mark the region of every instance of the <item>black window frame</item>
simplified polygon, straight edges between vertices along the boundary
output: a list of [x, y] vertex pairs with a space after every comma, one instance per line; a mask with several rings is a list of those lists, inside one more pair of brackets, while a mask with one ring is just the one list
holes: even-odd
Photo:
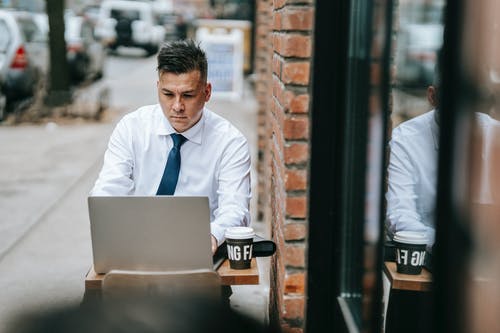
[[[381, 321], [380, 316], [372, 316], [368, 327], [361, 327], [361, 295], [362, 291], [365, 205], [368, 117], [368, 111], [370, 95], [372, 25], [373, 3], [355, 0], [330, 2], [318, 0], [316, 4], [314, 53], [313, 64], [311, 121], [312, 125], [311, 148], [309, 211], [308, 291], [306, 331], [311, 332], [333, 331], [337, 332], [368, 331], [377, 332]], [[384, 141], [380, 143], [385, 149], [389, 99], [389, 67], [390, 39], [392, 20], [392, 1], [384, 1], [386, 23], [385, 46], [383, 50], [380, 95], [383, 107]], [[371, 312], [381, 314], [382, 276], [382, 242], [380, 238], [376, 246], [376, 260], [375, 269], [377, 274]], [[380, 201], [379, 236], [383, 236], [383, 200]], [[335, 45], [335, 52], [329, 52], [331, 45]], [[385, 179], [385, 167], [380, 178]], [[382, 180], [380, 194], [384, 193]], [[382, 160], [385, 166], [385, 154]]]

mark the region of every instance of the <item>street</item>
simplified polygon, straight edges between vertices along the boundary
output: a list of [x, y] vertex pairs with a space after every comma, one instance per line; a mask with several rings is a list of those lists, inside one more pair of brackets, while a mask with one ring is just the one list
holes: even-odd
[[[146, 57], [134, 50], [123, 49], [119, 56], [113, 55], [108, 56], [104, 78], [95, 83], [110, 88], [110, 106], [101, 122], [91, 122], [78, 119], [57, 124], [53, 123], [30, 125], [0, 126], [0, 214], [0, 287], [2, 291], [0, 299], [0, 332], [4, 332], [11, 317], [32, 309], [41, 310], [53, 305], [77, 304], [83, 296], [85, 275], [92, 263], [92, 255], [86, 197], [94, 182], [102, 163], [102, 156], [114, 125], [121, 116], [143, 105], [156, 103], [156, 56]], [[244, 101], [233, 102], [212, 100], [207, 106], [233, 122], [248, 138], [252, 151], [252, 157], [255, 166], [257, 141], [256, 102], [247, 82]], [[248, 312], [262, 320], [266, 320], [268, 284], [265, 269], [261, 269], [261, 284], [252, 288], [244, 286], [235, 288], [231, 302], [234, 307]], [[268, 236], [266, 229], [258, 223], [253, 224], [260, 235]], [[252, 181], [256, 184], [257, 176], [252, 173]], [[260, 258], [264, 264], [268, 258]]]

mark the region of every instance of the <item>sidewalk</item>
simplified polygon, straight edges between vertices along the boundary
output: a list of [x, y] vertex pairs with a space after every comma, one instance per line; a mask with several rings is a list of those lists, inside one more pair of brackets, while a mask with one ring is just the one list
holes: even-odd
[[[72, 304], [81, 300], [84, 288], [84, 277], [92, 261], [86, 197], [96, 178], [102, 164], [102, 155], [117, 117], [107, 122], [58, 125], [0, 127], [0, 140], [10, 143], [0, 147], [0, 164], [5, 166], [4, 173], [0, 174], [0, 211], [3, 216], [0, 225], [0, 285], [2, 292], [0, 299], [0, 332], [4, 331], [10, 317], [31, 309], [46, 309], [53, 305]], [[232, 121], [248, 138], [252, 151], [252, 157], [255, 170], [257, 141], [256, 101], [247, 83], [243, 101], [233, 102], [212, 100], [208, 107]], [[269, 286], [268, 276], [269, 258], [258, 258], [261, 275], [261, 284], [256, 286], [234, 286], [231, 301], [233, 307], [266, 323]], [[254, 222], [253, 226], [260, 235], [268, 236], [268, 229], [260, 222]], [[253, 169], [252, 179], [254, 188], [258, 177]]]

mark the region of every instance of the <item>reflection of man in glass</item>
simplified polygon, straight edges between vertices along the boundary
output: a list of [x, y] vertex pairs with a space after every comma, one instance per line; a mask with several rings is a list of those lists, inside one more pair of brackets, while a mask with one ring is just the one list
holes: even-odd
[[[386, 195], [387, 202], [386, 223], [388, 236], [392, 239], [395, 232], [402, 231], [416, 231], [425, 233], [428, 239], [428, 247], [432, 246], [435, 238], [434, 215], [436, 196], [439, 138], [439, 103], [438, 92], [439, 82], [437, 74], [435, 81], [427, 90], [427, 99], [434, 109], [401, 124], [393, 130], [390, 146], [390, 159], [388, 169], [388, 189]], [[488, 138], [492, 121], [488, 115], [481, 113], [475, 113], [475, 120], [482, 135]], [[488, 203], [491, 199], [490, 188], [485, 184], [473, 199], [475, 202]], [[487, 160], [489, 155], [486, 151], [481, 154], [483, 160]]]
[[390, 158], [388, 170], [388, 189], [386, 194], [387, 204], [386, 222], [388, 234], [392, 240], [393, 234], [398, 231], [409, 230], [423, 232], [428, 236], [430, 246], [434, 241], [434, 233], [433, 214], [435, 202], [437, 170], [437, 158], [439, 143], [438, 110], [439, 105], [438, 96], [438, 83], [434, 82], [427, 90], [427, 99], [434, 109], [401, 124], [393, 130], [390, 145]]

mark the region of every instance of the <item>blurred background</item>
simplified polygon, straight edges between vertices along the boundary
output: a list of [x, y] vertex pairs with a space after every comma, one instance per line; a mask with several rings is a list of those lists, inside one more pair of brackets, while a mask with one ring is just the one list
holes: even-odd
[[[233, 22], [222, 27], [239, 26], [244, 34], [244, 73], [251, 72], [251, 26], [254, 14], [253, 1], [225, 0], [202, 1], [198, 0], [112, 1], [79, 0], [53, 1], [2, 0], [0, 4], [0, 83], [1, 87], [0, 108], [0, 120], [4, 120], [14, 113], [15, 117], [11, 122], [18, 122], [22, 119], [31, 121], [54, 112], [50, 107], [71, 103], [78, 88], [96, 83], [104, 77], [111, 79], [124, 73], [122, 65], [124, 58], [130, 58], [131, 51], [138, 64], [158, 51], [159, 45], [164, 41], [187, 38], [195, 38], [196, 29], [205, 26], [209, 29], [220, 28], [218, 21], [222, 19]], [[87, 117], [99, 117], [109, 103], [107, 92], [98, 91], [94, 108]]]
[[433, 83], [434, 69], [437, 60], [438, 52], [442, 48], [443, 39], [443, 18], [445, 6], [445, 0], [421, 1], [401, 0], [399, 4], [398, 13], [395, 17], [395, 41], [396, 39], [394, 57], [395, 75], [392, 93], [394, 106], [391, 118], [394, 127], [400, 123], [430, 110], [426, 95], [426, 88]]

